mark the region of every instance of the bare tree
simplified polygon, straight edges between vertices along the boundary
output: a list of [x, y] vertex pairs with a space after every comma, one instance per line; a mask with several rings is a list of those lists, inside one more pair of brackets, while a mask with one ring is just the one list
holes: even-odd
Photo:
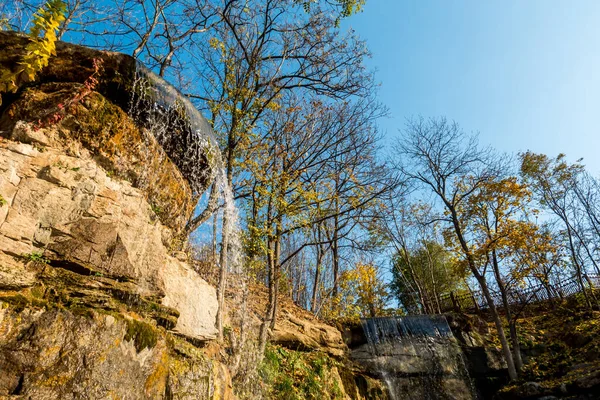
[[460, 206], [480, 187], [491, 178], [499, 175], [498, 167], [494, 162], [494, 158], [490, 149], [481, 149], [478, 145], [476, 137], [467, 137], [457, 124], [448, 122], [445, 118], [431, 119], [418, 118], [408, 122], [396, 150], [404, 163], [398, 163], [398, 170], [403, 176], [419, 185], [422, 189], [434, 194], [445, 209], [445, 215], [440, 217], [450, 225], [457, 241], [466, 265], [477, 281], [485, 298], [496, 326], [511, 380], [517, 378], [517, 372], [509, 344], [500, 317], [493, 300], [487, 281], [473, 252], [472, 244], [468, 235], [467, 227], [469, 222], [460, 216]]

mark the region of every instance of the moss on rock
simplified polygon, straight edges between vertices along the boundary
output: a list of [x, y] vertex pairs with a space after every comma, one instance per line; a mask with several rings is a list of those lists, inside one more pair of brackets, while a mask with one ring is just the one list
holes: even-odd
[[133, 319], [127, 319], [127, 329], [125, 337], [127, 341], [133, 340], [135, 345], [136, 350], [139, 352], [146, 348], [152, 349], [156, 345], [157, 341], [157, 334], [155, 328], [149, 324], [142, 321], [137, 320]]
[[[148, 202], [161, 210], [158, 216], [162, 223], [177, 232], [181, 232], [190, 217], [196, 202], [189, 183], [150, 133], [137, 127], [132, 119], [120, 108], [112, 103], [100, 93], [92, 92], [87, 95], [84, 101], [67, 106], [71, 101], [86, 89], [79, 83], [47, 83], [34, 88], [27, 89], [5, 110], [0, 119], [0, 125], [5, 132], [12, 132], [18, 120], [28, 122], [32, 131], [48, 126], [45, 132], [48, 137], [48, 144], [69, 147], [76, 150], [78, 142], [93, 154], [96, 160], [109, 175], [130, 181], [134, 186], [143, 190], [148, 198]], [[56, 115], [65, 115], [55, 124]]]

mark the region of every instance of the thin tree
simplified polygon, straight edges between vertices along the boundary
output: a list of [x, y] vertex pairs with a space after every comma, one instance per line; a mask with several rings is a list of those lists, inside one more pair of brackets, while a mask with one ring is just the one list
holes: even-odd
[[476, 137], [467, 137], [457, 124], [449, 122], [445, 118], [431, 119], [418, 118], [409, 121], [397, 147], [397, 153], [403, 159], [398, 165], [398, 170], [403, 176], [419, 185], [422, 189], [434, 194], [441, 203], [445, 211], [442, 219], [449, 223], [466, 265], [477, 281], [485, 298], [496, 327], [508, 368], [510, 380], [517, 379], [517, 372], [511, 350], [497, 309], [494, 303], [485, 275], [481, 270], [466, 228], [470, 222], [460, 214], [460, 207], [471, 195], [492, 178], [499, 175], [499, 170], [492, 153], [489, 149], [481, 149], [478, 145]]

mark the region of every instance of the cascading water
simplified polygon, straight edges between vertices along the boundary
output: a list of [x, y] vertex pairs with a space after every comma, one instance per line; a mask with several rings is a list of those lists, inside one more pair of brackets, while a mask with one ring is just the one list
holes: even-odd
[[364, 319], [360, 321], [368, 343], [366, 353], [359, 357], [367, 369], [376, 373], [385, 381], [392, 400], [458, 399], [471, 400], [475, 398], [474, 391], [462, 356], [462, 352], [444, 316], [409, 316], [405, 317], [388, 317]]
[[221, 234], [228, 234], [228, 246], [226, 266], [228, 273], [242, 274], [242, 261], [240, 256], [242, 249], [238, 221], [238, 215], [231, 188], [227, 181], [219, 148], [210, 125], [192, 103], [175, 88], [140, 63], [137, 63], [129, 110], [129, 114], [143, 127], [151, 132], [166, 153], [188, 180], [194, 193], [199, 196], [205, 191], [212, 181], [216, 181], [216, 189], [219, 191], [226, 223]]

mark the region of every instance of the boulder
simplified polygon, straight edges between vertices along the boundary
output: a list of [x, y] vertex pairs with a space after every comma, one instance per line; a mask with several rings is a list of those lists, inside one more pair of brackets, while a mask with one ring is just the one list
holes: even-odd
[[202, 340], [212, 339], [216, 338], [217, 332], [215, 325], [218, 306], [215, 289], [202, 279], [185, 263], [171, 257], [160, 272], [166, 296], [161, 300], [163, 305], [177, 309], [180, 315], [174, 330], [186, 336]]
[[347, 348], [342, 339], [341, 332], [337, 329], [318, 320], [313, 317], [305, 318], [303, 313], [294, 313], [287, 309], [283, 309], [278, 317], [273, 331], [271, 340], [273, 342], [292, 349], [307, 350], [320, 350], [337, 357], [341, 357], [346, 354]]

